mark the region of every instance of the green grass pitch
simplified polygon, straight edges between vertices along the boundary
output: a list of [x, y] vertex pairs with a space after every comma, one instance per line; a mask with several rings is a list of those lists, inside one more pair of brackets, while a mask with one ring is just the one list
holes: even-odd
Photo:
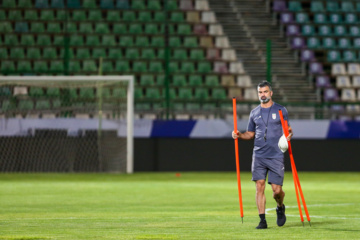
[[132, 175], [118, 174], [0, 174], [0, 239], [176, 239], [344, 239], [360, 239], [360, 176], [359, 172], [347, 173], [313, 173], [299, 172], [299, 177], [311, 217], [311, 228], [305, 219], [305, 228], [301, 223], [299, 215], [291, 172], [286, 172], [284, 185], [287, 220], [285, 226], [279, 228], [276, 224], [275, 201], [273, 200], [270, 186], [266, 186], [268, 230], [256, 230], [259, 219], [255, 203], [255, 187], [248, 172], [241, 173], [244, 213], [244, 224], [241, 223], [237, 188], [236, 173], [191, 173], [183, 172], [180, 177], [173, 173], [136, 173]]

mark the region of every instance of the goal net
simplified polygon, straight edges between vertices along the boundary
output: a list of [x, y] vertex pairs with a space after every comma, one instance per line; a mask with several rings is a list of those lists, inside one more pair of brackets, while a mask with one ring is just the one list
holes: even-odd
[[133, 76], [0, 76], [0, 146], [1, 150], [0, 159], [0, 171], [5, 172], [120, 172], [133, 173], [133, 103], [134, 80]]

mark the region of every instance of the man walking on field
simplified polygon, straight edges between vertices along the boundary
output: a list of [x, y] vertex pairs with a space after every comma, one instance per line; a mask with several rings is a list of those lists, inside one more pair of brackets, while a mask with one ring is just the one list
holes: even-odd
[[[238, 138], [244, 140], [250, 140], [255, 138], [252, 161], [252, 179], [256, 185], [256, 202], [260, 218], [260, 222], [256, 229], [267, 229], [267, 223], [265, 217], [265, 205], [266, 201], [264, 192], [265, 190], [265, 180], [268, 173], [268, 184], [271, 184], [273, 192], [273, 197], [277, 203], [277, 225], [282, 226], [286, 223], [285, 208], [283, 202], [285, 194], [282, 188], [284, 176], [284, 156], [283, 151], [278, 147], [279, 139], [283, 136], [281, 121], [279, 115], [279, 109], [281, 109], [285, 120], [288, 120], [288, 113], [286, 108], [272, 101], [273, 92], [269, 82], [263, 81], [257, 87], [260, 105], [253, 109], [250, 114], [247, 131], [243, 133], [233, 131], [231, 136], [235, 139]], [[289, 135], [287, 139], [289, 142], [293, 134], [291, 127], [289, 125]]]

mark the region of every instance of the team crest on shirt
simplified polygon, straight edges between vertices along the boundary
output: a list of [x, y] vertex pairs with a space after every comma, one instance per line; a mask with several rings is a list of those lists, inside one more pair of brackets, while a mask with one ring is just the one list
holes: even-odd
[[272, 119], [274, 119], [275, 121], [276, 117], [276, 113], [272, 113]]

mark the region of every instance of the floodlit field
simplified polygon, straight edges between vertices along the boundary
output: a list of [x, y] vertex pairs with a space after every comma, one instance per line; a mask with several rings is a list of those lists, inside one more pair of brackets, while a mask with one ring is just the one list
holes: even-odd
[[240, 219], [236, 177], [236, 173], [184, 173], [178, 176], [174, 173], [138, 173], [131, 175], [99, 174], [0, 174], [0, 239], [337, 239], [360, 239], [360, 173], [309, 173], [299, 172], [299, 176], [310, 214], [312, 227], [306, 222], [304, 228], [300, 220], [291, 172], [287, 173], [284, 184], [287, 219], [285, 226], [279, 228], [276, 224], [275, 202], [272, 198], [271, 188], [266, 186], [268, 230], [256, 230], [259, 219], [255, 203], [255, 188], [250, 173], [241, 173], [244, 210], [244, 224]]

